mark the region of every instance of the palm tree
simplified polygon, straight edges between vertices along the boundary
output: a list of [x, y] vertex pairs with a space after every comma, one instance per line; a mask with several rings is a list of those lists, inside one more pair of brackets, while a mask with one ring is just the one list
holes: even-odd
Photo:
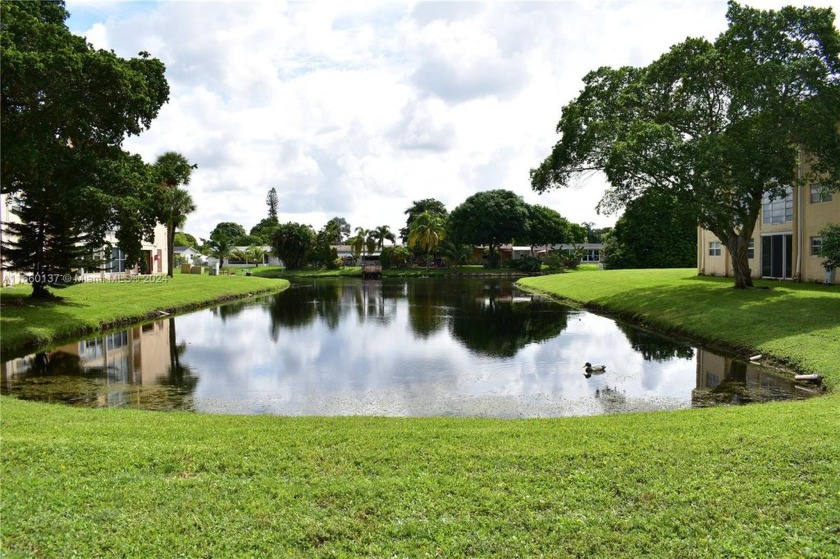
[[248, 247], [247, 251], [251, 258], [255, 263], [257, 267], [264, 262], [265, 256], [269, 253], [261, 247], [253, 245]]
[[362, 256], [362, 260], [364, 260], [365, 250], [371, 245], [371, 232], [361, 227], [357, 227], [355, 231], [356, 235], [348, 239], [348, 241], [355, 258], [358, 260], [360, 253]]
[[186, 220], [186, 216], [196, 210], [196, 206], [189, 193], [178, 186], [189, 184], [192, 170], [196, 168], [196, 164], [191, 165], [184, 156], [176, 152], [166, 152], [157, 158], [154, 167], [161, 188], [157, 218], [167, 226], [167, 273], [169, 277], [173, 277], [174, 271], [174, 238], [176, 228], [183, 227]]
[[429, 267], [431, 254], [435, 249], [443, 240], [446, 235], [442, 217], [427, 212], [423, 212], [412, 221], [409, 234], [409, 245], [418, 247], [426, 253], [427, 261], [427, 268]]
[[241, 249], [232, 250], [230, 255], [235, 259], [243, 261], [246, 265], [251, 257], [250, 253], [246, 248], [245, 250]]
[[383, 250], [385, 240], [390, 240], [393, 246], [396, 241], [396, 236], [390, 229], [388, 225], [382, 225], [377, 227], [370, 232], [370, 236], [376, 241], [376, 248]]
[[469, 263], [473, 256], [473, 250], [471, 246], [462, 244], [457, 244], [448, 239], [446, 239], [441, 245], [441, 252], [444, 258], [451, 264], [455, 265]]
[[207, 241], [207, 245], [210, 250], [210, 255], [219, 261], [220, 269], [224, 266], [225, 259], [229, 257], [233, 249], [232, 243], [224, 236], [221, 236], [216, 239], [211, 239]]

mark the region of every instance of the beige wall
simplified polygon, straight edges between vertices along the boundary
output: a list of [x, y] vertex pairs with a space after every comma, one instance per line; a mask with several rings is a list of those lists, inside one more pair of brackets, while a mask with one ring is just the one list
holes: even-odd
[[[793, 222], [779, 224], [762, 224], [763, 216], [760, 212], [753, 236], [754, 248], [754, 258], [750, 260], [751, 277], [761, 278], [761, 234], [782, 233], [791, 233], [793, 238], [792, 267], [792, 279], [807, 282], [823, 282], [825, 278], [825, 271], [820, 263], [821, 259], [811, 254], [811, 238], [818, 235], [818, 231], [829, 223], [840, 223], [840, 193], [834, 193], [831, 201], [816, 203], [810, 202], [810, 187], [793, 187]], [[709, 256], [709, 243], [720, 240], [709, 231], [698, 227], [698, 275], [731, 276], [731, 259], [726, 247], [721, 243], [721, 256]], [[835, 282], [840, 281], [839, 272], [835, 276]]]

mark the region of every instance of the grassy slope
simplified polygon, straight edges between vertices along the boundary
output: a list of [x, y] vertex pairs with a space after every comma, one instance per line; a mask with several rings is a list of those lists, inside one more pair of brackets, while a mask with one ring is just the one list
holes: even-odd
[[[85, 410], [2, 399], [2, 550], [13, 556], [360, 556], [384, 556], [791, 557], [840, 556], [840, 402], [835, 394], [803, 402], [602, 417], [526, 420], [230, 417], [120, 410]], [[648, 306], [650, 298], [697, 323], [718, 315], [708, 305], [706, 289], [721, 289], [717, 306], [760, 316], [804, 289], [783, 285], [766, 293], [764, 302], [737, 293], [734, 300], [725, 285], [679, 278], [676, 272], [606, 272], [537, 278], [540, 287], [582, 300], [608, 298], [630, 310], [628, 298]], [[670, 303], [656, 291], [647, 297], [632, 293], [676, 273], [662, 288], [685, 296], [682, 303]], [[800, 355], [798, 362], [812, 362], [830, 378], [840, 378], [840, 364]], [[839, 344], [835, 324], [810, 329], [824, 334], [811, 347]], [[748, 333], [737, 329], [733, 342], [746, 346]], [[814, 308], [838, 303], [832, 295], [813, 304]], [[783, 337], [779, 334], [758, 340], [771, 345]], [[780, 344], [794, 358], [797, 345]], [[693, 287], [683, 294], [681, 280]]]
[[23, 350], [42, 347], [103, 328], [151, 318], [158, 309], [167, 312], [204, 305], [210, 302], [245, 296], [251, 293], [276, 291], [289, 285], [287, 281], [238, 276], [183, 275], [176, 273], [174, 278], [158, 278], [149, 282], [142, 281], [121, 283], [87, 283], [75, 285], [55, 292], [61, 301], [36, 302], [27, 297], [32, 289], [26, 286], [0, 290], [2, 309], [0, 316], [0, 346], [4, 355], [19, 353]]

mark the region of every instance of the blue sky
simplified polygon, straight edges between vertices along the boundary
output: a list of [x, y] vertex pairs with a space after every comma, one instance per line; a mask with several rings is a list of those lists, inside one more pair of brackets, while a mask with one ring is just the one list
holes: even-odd
[[[539, 196], [530, 189], [529, 170], [539, 165], [557, 139], [554, 131], [562, 107], [579, 93], [585, 73], [600, 66], [645, 65], [688, 36], [714, 37], [725, 29], [726, 2], [721, 0], [602, 2], [412, 2], [152, 1], [67, 0], [68, 27], [98, 48], [112, 49], [123, 58], [144, 50], [166, 63], [171, 98], [147, 132], [126, 142], [125, 147], [150, 162], [166, 151], [178, 151], [198, 166], [189, 187], [199, 209], [187, 219], [186, 231], [205, 238], [219, 221], [235, 221], [249, 229], [266, 215], [265, 195], [272, 186], [279, 192], [280, 220], [307, 223], [318, 229], [333, 216], [345, 217], [353, 228], [388, 225], [395, 231], [406, 224], [404, 212], [415, 199], [437, 198], [451, 210], [475, 192], [498, 188], [513, 190], [528, 202], [550, 206], [572, 221], [612, 225], [617, 217], [600, 215], [594, 211], [606, 185], [598, 175], [574, 187]], [[785, 4], [769, 0], [746, 3], [767, 8]]]

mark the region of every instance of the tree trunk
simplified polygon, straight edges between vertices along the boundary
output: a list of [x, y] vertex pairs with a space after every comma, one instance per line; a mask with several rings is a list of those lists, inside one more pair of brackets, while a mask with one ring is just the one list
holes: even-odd
[[730, 253], [733, 275], [735, 283], [735, 288], [740, 289], [752, 288], [753, 284], [749, 264], [748, 253], [748, 249], [751, 233], [746, 237], [743, 230], [741, 233], [733, 232], [726, 236], [724, 243]]
[[48, 299], [53, 297], [51, 293], [46, 289], [46, 284], [41, 281], [33, 281], [32, 285], [33, 291], [30, 297], [37, 299]]
[[173, 222], [170, 220], [167, 224], [167, 273], [168, 277], [173, 278], [174, 276], [174, 238], [175, 230]]

